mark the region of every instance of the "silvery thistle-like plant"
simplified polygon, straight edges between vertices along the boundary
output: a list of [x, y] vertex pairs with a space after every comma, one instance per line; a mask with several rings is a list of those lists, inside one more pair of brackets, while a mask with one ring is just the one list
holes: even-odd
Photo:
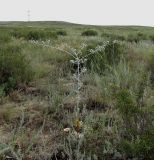
[[81, 95], [80, 91], [83, 85], [82, 81], [82, 77], [87, 70], [87, 68], [85, 66], [88, 56], [99, 53], [100, 51], [104, 51], [106, 46], [109, 42], [108, 41], [104, 42], [104, 44], [103, 45], [99, 45], [94, 49], [89, 50], [89, 54], [85, 55], [84, 56], [83, 51], [87, 46], [87, 45], [83, 43], [78, 50], [67, 46], [68, 47], [70, 51], [66, 51], [66, 50], [60, 47], [56, 47], [52, 46], [51, 42], [50, 40], [46, 41], [35, 41], [33, 40], [29, 42], [36, 45], [44, 46], [42, 47], [47, 47], [55, 49], [68, 54], [73, 58], [69, 62], [76, 66], [76, 70], [75, 70], [73, 75], [73, 79], [75, 83], [75, 87], [74, 91], [76, 94], [76, 108], [75, 106], [76, 114], [76, 118], [79, 117], [79, 106], [81, 99]]
[[[87, 45], [83, 43], [79, 49], [69, 48], [71, 47], [67, 46], [68, 47], [70, 51], [69, 52], [63, 49], [64, 48], [56, 47], [52, 46], [50, 41], [45, 42], [43, 41], [31, 41], [31, 43], [45, 47], [53, 48], [62, 52], [69, 54], [72, 58], [69, 62], [75, 66], [75, 70], [72, 77], [74, 81], [74, 85], [75, 87], [74, 91], [76, 94], [76, 98], [75, 115], [75, 119], [78, 123], [78, 125], [80, 125], [82, 121], [79, 120], [80, 114], [79, 110], [79, 106], [81, 101], [81, 89], [83, 85], [82, 79], [83, 75], [87, 72], [86, 63], [88, 56], [92, 55], [93, 54], [97, 54], [101, 51], [104, 51], [105, 48], [108, 43], [109, 42], [104, 43], [103, 45], [99, 45], [94, 49], [89, 50], [89, 54], [85, 55], [83, 52], [83, 51], [87, 46]], [[81, 133], [76, 130], [71, 130], [71, 128], [66, 128], [65, 127], [64, 132], [69, 133], [64, 143], [65, 150], [69, 157], [73, 157], [73, 155], [75, 156], [77, 160], [81, 160], [84, 159], [85, 155], [86, 154], [81, 153], [81, 147], [84, 141], [84, 129]], [[72, 144], [76, 144], [74, 149], [74, 145]], [[105, 53], [103, 52], [101, 52], [101, 53]], [[80, 126], [79, 127], [80, 129]]]
[[104, 51], [105, 47], [108, 42], [100, 46], [98, 46], [94, 49], [89, 50], [89, 54], [85, 55], [84, 56], [83, 51], [87, 45], [83, 43], [79, 49], [78, 50], [73, 48], [70, 51], [71, 55], [73, 55], [73, 59], [69, 61], [72, 63], [72, 64], [77, 66], [76, 69], [75, 73], [73, 75], [73, 79], [75, 80], [76, 88], [75, 86], [75, 91], [77, 95], [76, 106], [76, 117], [79, 117], [79, 106], [81, 99], [81, 95], [80, 91], [83, 85], [82, 81], [82, 77], [87, 70], [86, 65], [86, 63], [89, 55], [90, 56], [92, 54], [96, 54], [101, 51]]

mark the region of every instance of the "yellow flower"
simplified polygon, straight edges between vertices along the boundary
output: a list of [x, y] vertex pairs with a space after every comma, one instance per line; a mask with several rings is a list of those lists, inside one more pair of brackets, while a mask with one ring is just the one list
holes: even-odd
[[83, 125], [83, 122], [78, 119], [76, 119], [74, 123], [74, 127], [77, 132], [79, 132], [81, 129]]

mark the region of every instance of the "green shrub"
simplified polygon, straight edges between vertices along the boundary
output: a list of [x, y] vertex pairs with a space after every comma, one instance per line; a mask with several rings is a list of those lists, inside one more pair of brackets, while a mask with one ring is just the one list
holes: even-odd
[[50, 31], [45, 31], [45, 36], [46, 34], [45, 39], [57, 39], [58, 38], [56, 32]]
[[57, 38], [57, 37], [56, 33], [52, 32], [47, 31], [49, 32], [41, 31], [30, 31], [30, 33], [29, 31], [25, 37], [27, 40], [44, 40], [53, 38]]
[[107, 38], [111, 40], [116, 40], [123, 41], [127, 38], [124, 37], [126, 36], [113, 34], [107, 33], [102, 33], [102, 35], [100, 36]]
[[132, 97], [128, 90], [124, 89], [120, 91], [117, 96], [117, 106], [119, 111], [122, 115], [123, 116], [125, 117], [123, 118], [129, 117], [134, 114], [138, 111], [136, 107]]
[[57, 35], [62, 36], [66, 36], [67, 34], [67, 32], [63, 30], [60, 30], [56, 32]]
[[82, 35], [83, 36], [97, 36], [98, 35], [97, 31], [93, 30], [87, 30], [83, 32]]
[[115, 36], [115, 40], [125, 41], [126, 37], [125, 39], [125, 36], [121, 35], [115, 35], [114, 38]]
[[154, 42], [154, 35], [151, 35], [149, 36], [150, 40]]
[[121, 143], [120, 141], [119, 150], [121, 150], [122, 154], [124, 154], [126, 158], [130, 158], [143, 159], [153, 160], [154, 158], [154, 151], [153, 153], [154, 147], [154, 134], [152, 133], [148, 133], [144, 135], [137, 139], [133, 141], [123, 140]]
[[[88, 56], [87, 63], [87, 68], [92, 71], [99, 73], [103, 73], [105, 68], [106, 69], [111, 65], [117, 64], [119, 61], [121, 56], [124, 55], [124, 47], [121, 43], [114, 41], [109, 41], [109, 43], [105, 46], [105, 50], [103, 51], [98, 51], [97, 53], [91, 54]], [[85, 54], [88, 55], [91, 50], [95, 50], [97, 47], [102, 45], [102, 43], [95, 43], [88, 45], [85, 50]]]
[[24, 32], [20, 30], [14, 30], [10, 32], [11, 36], [16, 38], [20, 38], [24, 37]]
[[132, 136], [134, 138], [136, 138], [139, 131], [138, 130], [136, 126], [137, 126], [137, 123], [139, 126], [137, 119], [136, 121], [137, 117], [140, 118], [141, 111], [140, 111], [138, 106], [136, 105], [134, 97], [133, 97], [128, 89], [122, 89], [122, 91], [121, 89], [117, 95], [117, 103], [116, 105], [119, 112], [122, 118], [123, 122], [123, 136], [127, 139], [131, 140]]
[[141, 40], [146, 40], [147, 39], [147, 35], [143, 33], [139, 32], [137, 34], [138, 39]]
[[[102, 73], [102, 72], [105, 68], [106, 64], [107, 64], [104, 52], [102, 51], [100, 51], [94, 54], [90, 54], [88, 57], [86, 64], [86, 66], [88, 70], [100, 73]], [[102, 45], [101, 44], [93, 43], [94, 44], [89, 44], [86, 48], [84, 52], [86, 52], [83, 54], [87, 55], [89, 54], [91, 50], [95, 50], [95, 49], [98, 45]]]
[[0, 44], [7, 43], [11, 41], [11, 36], [7, 33], [0, 32]]
[[136, 140], [135, 144], [134, 145], [134, 152], [135, 150], [134, 156], [138, 157], [139, 158], [153, 160], [154, 158], [154, 151], [153, 153], [154, 149], [154, 133], [152, 132], [146, 132], [148, 133], [144, 135], [139, 139], [141, 140]]
[[23, 38], [27, 40], [41, 40], [52, 39], [56, 39], [57, 37], [57, 36], [56, 32], [41, 30], [36, 30], [32, 29], [34, 30], [30, 29], [31, 30], [25, 29], [21, 29], [23, 30], [16, 31], [16, 30], [12, 32], [11, 31], [11, 35], [17, 38]]
[[3, 101], [3, 96], [4, 98], [5, 94], [4, 88], [5, 90], [4, 86], [0, 85], [0, 105]]
[[20, 49], [20, 47], [18, 46], [8, 45], [10, 46], [5, 46], [1, 47], [0, 52], [0, 85], [3, 86], [5, 92], [7, 93], [13, 89], [15, 89], [16, 88], [18, 84], [23, 83], [27, 83], [32, 79], [33, 75], [33, 73], [27, 60], [23, 54], [21, 54]]
[[120, 43], [117, 41], [110, 41], [106, 47], [105, 48], [105, 52], [107, 59], [107, 60], [110, 65], [113, 64], [117, 64], [119, 61], [121, 57], [121, 56], [125, 54], [125, 50], [124, 52], [125, 46], [121, 43]]
[[148, 63], [148, 69], [151, 73], [151, 78], [150, 76], [151, 80], [151, 82], [154, 86], [154, 54], [152, 55], [151, 56]]
[[105, 32], [101, 34], [101, 36], [107, 38], [109, 38], [114, 34], [106, 33]]
[[26, 35], [26, 39], [29, 40], [38, 40], [45, 37], [44, 33], [42, 32], [35, 31], [31, 31], [27, 33], [29, 34]]
[[149, 159], [149, 160], [154, 158], [153, 149], [154, 151], [154, 144], [153, 146], [154, 138], [154, 134], [153, 115], [154, 115], [153, 108], [153, 104], [152, 107], [150, 103], [148, 107], [146, 103], [145, 92], [147, 92], [147, 83], [148, 79], [144, 75], [143, 77], [140, 81], [140, 83], [138, 86], [138, 94], [136, 94], [129, 91], [131, 90], [125, 89], [121, 89], [117, 95], [117, 107], [121, 117], [122, 117], [123, 123], [122, 127], [123, 129], [121, 132], [121, 140], [119, 148], [120, 149], [122, 154], [125, 155], [126, 159], [129, 158], [145, 159]]
[[134, 34], [129, 34], [127, 38], [128, 43], [129, 42], [133, 42], [138, 43], [140, 41], [148, 39], [146, 38], [148, 37], [144, 34], [139, 32], [140, 33]]
[[139, 41], [138, 37], [137, 36], [133, 34], [129, 34], [127, 38], [127, 41], [132, 43], [133, 42], [138, 43]]

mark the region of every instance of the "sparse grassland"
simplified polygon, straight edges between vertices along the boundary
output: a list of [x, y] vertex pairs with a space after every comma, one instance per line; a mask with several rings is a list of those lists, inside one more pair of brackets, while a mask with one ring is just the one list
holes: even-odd
[[93, 160], [124, 160], [128, 159], [147, 160], [154, 160], [154, 43], [153, 39], [154, 35], [154, 28], [150, 27], [124, 26], [90, 26], [71, 24], [63, 22], [14, 22], [6, 23], [0, 23], [0, 160]]

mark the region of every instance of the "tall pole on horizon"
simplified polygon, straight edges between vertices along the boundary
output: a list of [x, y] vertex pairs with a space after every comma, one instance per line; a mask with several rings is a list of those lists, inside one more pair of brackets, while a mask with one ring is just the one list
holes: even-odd
[[30, 22], [30, 10], [28, 10], [27, 13], [28, 22]]

